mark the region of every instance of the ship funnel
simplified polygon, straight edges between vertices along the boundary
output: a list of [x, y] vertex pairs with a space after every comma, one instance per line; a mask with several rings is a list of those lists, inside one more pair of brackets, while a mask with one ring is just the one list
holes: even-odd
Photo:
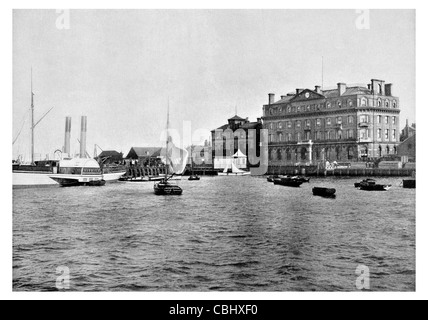
[[64, 152], [67, 157], [70, 157], [70, 146], [71, 128], [71, 117], [66, 117], [65, 124], [65, 135], [64, 148]]
[[80, 158], [86, 158], [86, 142], [87, 124], [87, 118], [86, 116], [82, 116], [81, 119], [81, 126], [80, 145]]

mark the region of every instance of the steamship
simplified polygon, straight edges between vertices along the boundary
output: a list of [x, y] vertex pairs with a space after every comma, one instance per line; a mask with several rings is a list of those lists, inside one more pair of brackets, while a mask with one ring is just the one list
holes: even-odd
[[[80, 154], [78, 158], [70, 158], [70, 143], [71, 121], [71, 117], [66, 117], [65, 130], [65, 134], [64, 153], [61, 153], [61, 160], [54, 160], [34, 161], [34, 129], [41, 121], [52, 109], [52, 107], [38, 122], [34, 123], [34, 95], [31, 91], [31, 160], [30, 164], [23, 164], [18, 161], [12, 162], [12, 182], [13, 188], [28, 187], [50, 186], [61, 185], [100, 185], [106, 182], [118, 181], [121, 176], [126, 172], [114, 172], [104, 173], [97, 161], [86, 156], [86, 136], [87, 120], [86, 116], [82, 116], [81, 121]], [[19, 134], [13, 142], [17, 141]]]

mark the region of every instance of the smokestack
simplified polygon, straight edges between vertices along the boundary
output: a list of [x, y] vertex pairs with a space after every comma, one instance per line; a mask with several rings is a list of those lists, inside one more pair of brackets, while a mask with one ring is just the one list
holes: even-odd
[[71, 128], [71, 117], [66, 117], [65, 124], [65, 133], [64, 148], [64, 152], [68, 158], [69, 156], [70, 158], [70, 146]]
[[273, 104], [275, 101], [275, 94], [271, 93], [269, 95], [269, 105]]
[[86, 141], [87, 123], [87, 118], [86, 116], [82, 116], [81, 119], [81, 127], [80, 146], [80, 158], [86, 158]]

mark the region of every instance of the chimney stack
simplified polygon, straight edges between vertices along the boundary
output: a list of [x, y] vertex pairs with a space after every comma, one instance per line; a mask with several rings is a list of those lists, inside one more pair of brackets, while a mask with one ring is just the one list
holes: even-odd
[[275, 94], [271, 93], [269, 95], [269, 105], [274, 104], [275, 100]]
[[342, 96], [346, 91], [347, 87], [345, 83], [338, 83], [338, 86], [339, 96]]
[[320, 94], [321, 92], [321, 86], [315, 86], [315, 92]]
[[70, 158], [70, 147], [71, 129], [71, 117], [66, 117], [65, 126], [65, 133], [64, 148], [64, 152], [68, 158], [69, 156]]
[[80, 145], [80, 158], [86, 158], [86, 142], [87, 124], [87, 118], [86, 116], [82, 116], [81, 119], [81, 126]]
[[392, 90], [393, 86], [393, 84], [386, 84], [385, 87], [385, 95], [388, 96], [393, 96]]
[[285, 99], [287, 96], [283, 95], [281, 96], [281, 100]]
[[385, 82], [386, 81], [373, 79], [371, 80], [372, 84], [372, 90], [373, 94], [382, 95], [386, 94], [385, 93]]

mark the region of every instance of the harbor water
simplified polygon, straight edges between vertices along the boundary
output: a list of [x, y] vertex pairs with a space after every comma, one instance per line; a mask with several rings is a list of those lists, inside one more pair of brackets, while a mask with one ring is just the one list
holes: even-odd
[[[415, 253], [415, 190], [400, 188], [401, 178], [378, 179], [382, 182], [394, 184], [389, 192], [366, 192], [353, 188], [357, 178], [316, 178], [298, 188], [289, 188], [268, 183], [265, 178], [245, 177], [202, 177], [201, 181], [182, 180], [178, 184], [185, 190], [182, 196], [166, 197], [153, 195], [153, 183], [115, 183], [100, 187], [13, 189], [13, 291], [57, 291], [58, 268], [68, 268], [70, 277], [70, 291], [357, 291], [357, 267], [364, 266], [369, 269], [370, 291], [414, 291], [416, 286]], [[337, 199], [328, 199], [312, 196], [312, 189], [315, 185], [337, 188]]]

